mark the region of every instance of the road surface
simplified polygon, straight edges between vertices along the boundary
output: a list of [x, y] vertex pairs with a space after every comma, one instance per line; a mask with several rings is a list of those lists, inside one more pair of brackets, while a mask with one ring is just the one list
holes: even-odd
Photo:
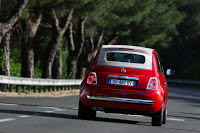
[[78, 104], [78, 100], [79, 96], [75, 95], [63, 97], [56, 97], [52, 98], [48, 97], [39, 98], [31, 97], [0, 97], [0, 133], [135, 133], [133, 132], [143, 133], [200, 133], [200, 103], [199, 90], [194, 90], [190, 89], [190, 91], [179, 88], [169, 87], [170, 91], [169, 97], [168, 110], [167, 123], [161, 127], [155, 127], [151, 126], [151, 117], [136, 115], [107, 114], [100, 112], [97, 113], [97, 118], [94, 120], [81, 120], [77, 118]]

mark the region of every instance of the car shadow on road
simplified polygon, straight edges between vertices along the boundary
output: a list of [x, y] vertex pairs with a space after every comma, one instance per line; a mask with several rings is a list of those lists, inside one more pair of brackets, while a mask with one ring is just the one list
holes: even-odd
[[53, 107], [51, 108], [57, 108], [71, 110], [78, 110], [78, 108], [76, 109], [77, 108], [64, 107], [50, 106], [36, 105], [29, 104], [25, 104], [11, 103], [2, 103], [5, 104], [9, 104], [7, 105], [12, 104], [16, 104], [20, 106], [34, 107], [38, 107], [45, 108], [45, 107], [49, 108]]
[[149, 122], [141, 122], [143, 121], [139, 122], [141, 121], [127, 120], [121, 119], [111, 118], [107, 118], [97, 117], [91, 120], [95, 121], [99, 121], [104, 122], [115, 123], [128, 124], [143, 125], [147, 126], [151, 126], [151, 123]]
[[78, 115], [65, 114], [61, 114], [53, 112], [55, 113], [51, 113], [42, 112], [32, 111], [28, 111], [14, 110], [6, 110], [2, 109], [1, 108], [0, 113], [5, 113], [14, 114], [23, 115], [38, 116], [50, 117], [59, 118], [65, 118], [74, 119], [78, 119], [77, 116]]
[[[9, 110], [1, 109], [0, 112], [1, 113], [13, 114], [20, 115], [38, 116], [45, 117], [49, 117], [58, 118], [67, 119], [82, 120], [80, 119], [79, 119], [77, 115], [69, 114], [62, 114], [53, 112], [53, 113], [42, 112], [34, 111], [30, 111], [14, 110]], [[150, 122], [142, 122], [131, 120], [118, 119], [110, 118], [103, 118], [97, 117], [93, 119], [87, 119], [90, 121], [97, 121], [113, 123], [129, 124], [133, 124], [149, 126], [151, 125]]]

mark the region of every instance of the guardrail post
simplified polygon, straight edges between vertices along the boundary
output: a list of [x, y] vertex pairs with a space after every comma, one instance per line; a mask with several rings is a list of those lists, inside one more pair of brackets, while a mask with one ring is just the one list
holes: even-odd
[[44, 86], [44, 93], [46, 93], [47, 86]]
[[68, 90], [67, 89], [67, 86], [64, 86], [64, 91]]
[[12, 85], [9, 85], [9, 92], [12, 92]]
[[68, 90], [70, 90], [70, 86], [67, 86]]
[[48, 92], [52, 91], [51, 90], [51, 87], [50, 86], [46, 87], [48, 88]]
[[25, 86], [23, 84], [22, 89], [23, 94], [25, 91]]
[[16, 90], [17, 94], [19, 91], [19, 87], [20, 86], [16, 85]]
[[55, 91], [55, 86], [53, 86], [53, 91]]
[[30, 94], [31, 91], [31, 86], [28, 86], [28, 90]]
[[34, 86], [34, 93], [38, 92], [37, 91], [37, 86]]
[[41, 93], [42, 87], [41, 85], [39, 88], [39, 93]]
[[6, 85], [4, 84], [3, 83], [2, 92], [5, 92]]

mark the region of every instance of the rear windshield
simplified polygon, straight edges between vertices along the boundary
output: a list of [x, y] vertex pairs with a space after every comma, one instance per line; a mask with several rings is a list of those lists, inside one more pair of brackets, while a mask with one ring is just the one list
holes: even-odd
[[104, 60], [108, 61], [121, 62], [131, 63], [135, 63], [144, 64], [145, 62], [145, 56], [141, 55], [134, 54], [124, 53], [110, 52], [108, 53], [107, 53], [105, 58], [107, 58]]

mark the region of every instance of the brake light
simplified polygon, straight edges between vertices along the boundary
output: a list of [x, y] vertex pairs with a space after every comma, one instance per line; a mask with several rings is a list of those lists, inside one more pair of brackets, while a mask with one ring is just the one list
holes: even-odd
[[91, 72], [88, 77], [87, 79], [87, 83], [90, 84], [97, 84], [97, 77], [95, 72]]
[[153, 77], [151, 77], [148, 83], [147, 88], [148, 89], [157, 89], [158, 85], [158, 81], [157, 78]]

